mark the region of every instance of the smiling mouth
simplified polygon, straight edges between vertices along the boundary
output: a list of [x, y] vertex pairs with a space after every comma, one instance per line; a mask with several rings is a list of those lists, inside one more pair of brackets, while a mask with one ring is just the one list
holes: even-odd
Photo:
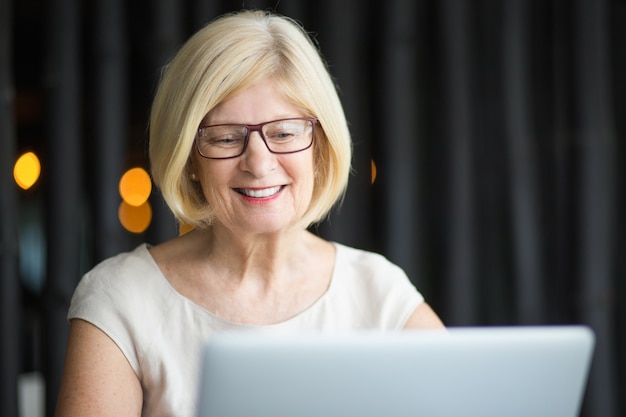
[[262, 189], [235, 188], [235, 191], [247, 197], [256, 198], [265, 198], [270, 197], [278, 193], [284, 186], [276, 186]]

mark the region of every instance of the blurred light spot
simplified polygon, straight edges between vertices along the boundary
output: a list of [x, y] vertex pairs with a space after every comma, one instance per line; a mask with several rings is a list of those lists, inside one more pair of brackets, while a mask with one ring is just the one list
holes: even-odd
[[377, 174], [377, 170], [376, 165], [373, 159], [371, 161], [371, 184], [374, 184]]
[[20, 156], [16, 162], [14, 168], [13, 173], [15, 181], [21, 188], [26, 190], [30, 188], [35, 184], [39, 177], [41, 172], [41, 166], [38, 157], [32, 152], [27, 152]]
[[146, 201], [142, 204], [138, 206], [134, 206], [122, 201], [118, 210], [118, 215], [120, 222], [124, 228], [130, 232], [139, 234], [145, 231], [151, 223], [152, 215], [152, 210], [150, 204]]
[[120, 180], [119, 185], [119, 191], [122, 198], [129, 205], [138, 207], [144, 204], [150, 196], [152, 189], [152, 185], [151, 180], [147, 172], [143, 168], [137, 167], [126, 171]]
[[189, 232], [194, 229], [194, 226], [185, 223], [181, 223], [179, 226], [179, 235], [183, 235]]
[[25, 288], [37, 294], [41, 294], [45, 284], [46, 268], [46, 242], [44, 228], [44, 222], [45, 212], [43, 206], [40, 201], [36, 201], [25, 199], [20, 206], [20, 212], [18, 222], [19, 226], [18, 230], [19, 236], [18, 242], [19, 252], [19, 268], [21, 281]]

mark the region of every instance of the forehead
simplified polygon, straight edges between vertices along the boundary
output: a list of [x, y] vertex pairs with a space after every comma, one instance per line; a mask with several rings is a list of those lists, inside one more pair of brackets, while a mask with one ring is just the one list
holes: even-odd
[[228, 123], [257, 124], [272, 120], [284, 118], [303, 116], [303, 112], [287, 98], [275, 80], [266, 79], [261, 81], [257, 82], [233, 95], [212, 109], [204, 118], [203, 124], [221, 124]]

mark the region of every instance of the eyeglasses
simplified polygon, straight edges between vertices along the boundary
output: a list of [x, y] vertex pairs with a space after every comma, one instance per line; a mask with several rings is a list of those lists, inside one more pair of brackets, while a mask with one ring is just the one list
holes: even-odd
[[196, 148], [198, 152], [202, 157], [210, 159], [227, 159], [241, 156], [245, 151], [248, 145], [251, 132], [258, 131], [261, 137], [269, 151], [276, 154], [288, 154], [303, 151], [311, 147], [313, 142], [313, 126], [319, 122], [314, 118], [286, 118], [253, 125], [241, 124], [222, 124], [199, 127], [195, 140]]

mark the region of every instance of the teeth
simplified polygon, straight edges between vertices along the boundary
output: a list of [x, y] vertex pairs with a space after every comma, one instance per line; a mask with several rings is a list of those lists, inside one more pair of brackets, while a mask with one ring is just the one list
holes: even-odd
[[277, 193], [281, 188], [280, 186], [277, 186], [264, 189], [258, 189], [254, 190], [250, 189], [240, 189], [239, 191], [243, 194], [249, 197], [258, 198], [263, 198], [271, 196]]

